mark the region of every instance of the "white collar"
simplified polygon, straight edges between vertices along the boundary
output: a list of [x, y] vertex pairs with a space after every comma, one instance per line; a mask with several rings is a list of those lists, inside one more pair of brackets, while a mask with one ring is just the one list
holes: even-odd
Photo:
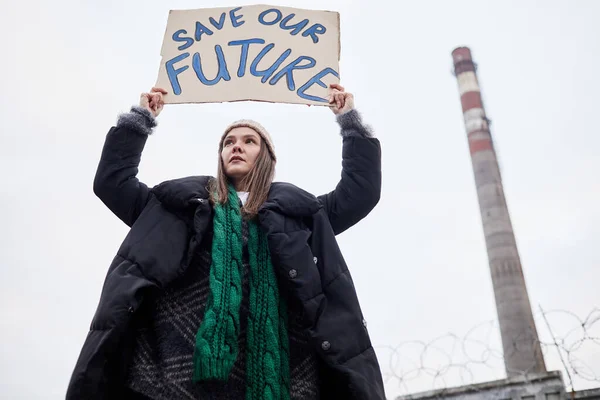
[[242, 203], [242, 205], [246, 205], [245, 204], [248, 198], [249, 194], [249, 192], [237, 192], [238, 196], [240, 199]]

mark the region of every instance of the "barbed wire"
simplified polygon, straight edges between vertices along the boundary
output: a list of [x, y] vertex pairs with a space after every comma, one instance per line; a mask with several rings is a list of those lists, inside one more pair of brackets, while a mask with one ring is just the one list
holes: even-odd
[[[386, 386], [394, 385], [399, 395], [403, 395], [430, 390], [437, 390], [460, 386], [468, 386], [487, 381], [506, 378], [506, 374], [498, 321], [490, 320], [474, 326], [461, 336], [451, 333], [441, 335], [428, 341], [405, 341], [395, 346], [376, 346], [377, 352], [381, 354], [389, 353], [388, 357], [382, 357], [382, 369]], [[537, 333], [523, 336], [536, 339], [549, 370], [560, 370], [568, 379], [568, 391], [575, 391], [575, 386], [580, 387], [600, 384], [600, 308], [595, 307], [583, 319], [571, 311], [561, 310], [544, 310], [540, 307], [534, 316]], [[522, 371], [510, 371], [526, 378], [530, 373], [530, 369]], [[519, 346], [526, 345], [521, 337]]]

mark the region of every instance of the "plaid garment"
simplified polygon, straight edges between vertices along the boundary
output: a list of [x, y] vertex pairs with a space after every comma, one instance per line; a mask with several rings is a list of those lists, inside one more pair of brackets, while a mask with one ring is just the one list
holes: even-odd
[[[226, 382], [210, 382], [192, 383], [193, 364], [192, 360], [196, 334], [201, 323], [209, 293], [209, 273], [211, 262], [211, 240], [205, 240], [198, 248], [186, 273], [154, 299], [150, 300], [145, 310], [148, 314], [146, 325], [138, 327], [131, 363], [128, 370], [126, 384], [128, 389], [140, 395], [138, 397], [156, 400], [197, 400], [238, 400], [246, 398], [246, 372], [245, 365], [246, 333], [248, 313], [248, 298], [249, 265], [246, 245], [244, 249], [243, 299], [240, 308], [239, 354], [229, 378]], [[318, 359], [301, 328], [301, 316], [290, 309], [288, 328], [290, 345], [290, 399], [295, 400], [313, 400], [319, 398]], [[247, 224], [243, 223], [244, 245], [247, 243], [248, 233]]]

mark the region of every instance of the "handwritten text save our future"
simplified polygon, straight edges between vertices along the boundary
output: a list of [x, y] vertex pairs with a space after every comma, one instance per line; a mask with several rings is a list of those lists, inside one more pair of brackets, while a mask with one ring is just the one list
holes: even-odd
[[[249, 69], [250, 74], [261, 79], [261, 83], [276, 84], [285, 76], [288, 90], [295, 91], [299, 97], [310, 101], [327, 102], [324, 98], [307, 94], [306, 91], [316, 84], [326, 89], [327, 85], [320, 80], [329, 74], [339, 77], [339, 75], [333, 68], [327, 67], [317, 73], [297, 89], [292, 71], [312, 68], [316, 65], [316, 61], [313, 57], [302, 55], [288, 63], [279, 69], [291, 53], [291, 49], [285, 50], [272, 65], [265, 69], [259, 70], [259, 64], [265, 55], [275, 47], [274, 42], [265, 45], [251, 63]], [[294, 23], [290, 23], [296, 14], [283, 15], [281, 11], [275, 8], [271, 8], [260, 13], [258, 17], [258, 22], [263, 25], [270, 26], [278, 24], [281, 29], [288, 30], [291, 35], [301, 35], [314, 43], [318, 43], [320, 35], [326, 34], [326, 27], [318, 23], [313, 24], [307, 19]], [[202, 70], [201, 55], [197, 52], [192, 55], [192, 67], [197, 77], [202, 84], [211, 86], [223, 81], [231, 81], [231, 75], [221, 45], [217, 44], [215, 49], [218, 65], [218, 71], [215, 78], [209, 80]], [[196, 42], [200, 41], [203, 35], [213, 35], [213, 30], [197, 20], [193, 37], [187, 36], [187, 31], [183, 29], [177, 30], [172, 36], [173, 41], [182, 43], [177, 49], [181, 51], [188, 49]], [[185, 52], [165, 62], [166, 72], [175, 95], [180, 95], [182, 90], [177, 76], [187, 70], [189, 65], [176, 68], [175, 64], [191, 56], [189, 52]], [[259, 38], [229, 41], [227, 46], [240, 46], [240, 57], [236, 76], [240, 78], [246, 75], [249, 46], [254, 45], [264, 45], [266, 40]], [[236, 28], [244, 24], [243, 15], [237, 14], [242, 8], [238, 7], [228, 12], [232, 26]], [[226, 16], [225, 12], [220, 15], [218, 22], [211, 16], [208, 21], [215, 29], [220, 30], [224, 27]]]

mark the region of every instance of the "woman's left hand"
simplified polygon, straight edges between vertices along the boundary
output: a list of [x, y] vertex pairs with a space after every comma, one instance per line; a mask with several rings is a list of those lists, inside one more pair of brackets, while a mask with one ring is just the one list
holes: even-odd
[[337, 115], [343, 114], [353, 109], [354, 109], [354, 98], [353, 94], [345, 92], [345, 90], [343, 86], [333, 83], [335, 84], [330, 84], [330, 88], [329, 103], [334, 114]]

